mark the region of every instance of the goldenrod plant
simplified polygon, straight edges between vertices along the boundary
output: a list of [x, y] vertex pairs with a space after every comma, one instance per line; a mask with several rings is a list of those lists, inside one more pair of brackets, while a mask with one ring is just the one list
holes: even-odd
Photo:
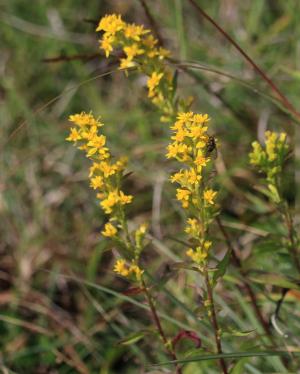
[[146, 373], [219, 374], [300, 373], [300, 301], [299, 110], [296, 106], [299, 101], [299, 2], [290, 0], [266, 1], [203, 1], [199, 0], [75, 1], [43, 1], [29, 2], [14, 0], [1, 7], [0, 84], [1, 151], [0, 172], [0, 371], [6, 373], [72, 373], [127, 374]]
[[161, 121], [165, 122], [169, 122], [175, 119], [178, 110], [187, 110], [191, 103], [191, 98], [184, 100], [176, 97], [176, 74], [166, 65], [166, 58], [170, 55], [170, 51], [158, 45], [158, 41], [153, 35], [149, 29], [145, 29], [142, 25], [137, 25], [133, 23], [127, 23], [121, 19], [121, 15], [112, 14], [106, 16], [101, 19], [96, 30], [98, 32], [103, 32], [100, 42], [100, 48], [105, 52], [105, 56], [109, 57], [112, 52], [117, 49], [122, 51], [119, 68], [126, 71], [135, 67], [138, 71], [147, 76], [147, 80], [148, 96], [154, 105], [158, 107], [162, 114]]
[[299, 68], [300, 2], [290, 0], [202, 1], [198, 0], [76, 1], [62, 0], [51, 5], [49, 1], [23, 2], [11, 0], [1, 4], [0, 101], [1, 132], [0, 185], [0, 372], [7, 373], [192, 374], [227, 374], [300, 373], [300, 325], [299, 321], [300, 283], [299, 132], [300, 114], [296, 107], [299, 94]]
[[[144, 271], [140, 265], [140, 257], [145, 245], [145, 237], [147, 229], [147, 224], [143, 223], [134, 232], [129, 232], [125, 206], [132, 202], [133, 196], [127, 195], [122, 191], [121, 187], [127, 162], [127, 158], [121, 158], [114, 161], [106, 144], [106, 136], [100, 133], [99, 128], [103, 126], [99, 119], [95, 119], [91, 113], [83, 113], [71, 115], [69, 121], [77, 127], [71, 127], [70, 134], [66, 139], [75, 143], [80, 150], [84, 151], [86, 155], [92, 162], [89, 175], [91, 187], [98, 191], [97, 197], [100, 201], [100, 205], [104, 212], [109, 218], [101, 233], [104, 237], [109, 238], [116, 244], [118, 250], [120, 250], [120, 256], [116, 261], [114, 267], [114, 271], [119, 275], [129, 280], [138, 285], [145, 294], [155, 323], [163, 344], [173, 360], [177, 359], [172, 343], [167, 339], [159, 318], [150, 290], [147, 286], [143, 276]], [[181, 373], [180, 367], [175, 363], [176, 372]]]
[[300, 242], [298, 234], [294, 226], [292, 213], [284, 195], [283, 186], [285, 177], [284, 170], [285, 163], [287, 160], [290, 149], [287, 140], [287, 134], [267, 131], [265, 133], [265, 140], [263, 145], [256, 141], [252, 143], [253, 151], [249, 154], [250, 162], [263, 176], [262, 180], [266, 186], [259, 189], [262, 193], [266, 195], [275, 206], [282, 218], [282, 222], [286, 226], [287, 234], [282, 237], [282, 246], [286, 247], [291, 256], [292, 261], [298, 272], [300, 275], [300, 254], [299, 250]]
[[[125, 22], [119, 14], [112, 14], [102, 17], [95, 31], [101, 32], [100, 47], [108, 58], [116, 52], [120, 62], [119, 69], [124, 71], [127, 76], [132, 69], [146, 77], [147, 96], [161, 114], [161, 121], [170, 124], [170, 142], [167, 148], [166, 158], [178, 169], [169, 177], [171, 184], [176, 184], [176, 198], [184, 212], [186, 224], [183, 230], [187, 237], [187, 246], [181, 254], [182, 268], [199, 274], [204, 287], [200, 286], [203, 293], [201, 304], [205, 310], [214, 335], [216, 357], [219, 361], [220, 369], [225, 374], [229, 372], [223, 349], [222, 337], [224, 333], [219, 320], [219, 309], [214, 300], [214, 290], [217, 284], [224, 276], [229, 265], [231, 255], [243, 278], [255, 312], [272, 344], [276, 344], [260, 310], [253, 290], [246, 279], [246, 273], [242, 264], [219, 217], [221, 209], [215, 182], [215, 153], [218, 142], [209, 129], [211, 120], [207, 114], [196, 113], [191, 110], [193, 99], [181, 99], [177, 93], [176, 72], [167, 62], [170, 52], [160, 46], [158, 41], [145, 26]], [[148, 231], [149, 223], [144, 223], [134, 230], [129, 229], [126, 206], [132, 202], [134, 196], [126, 195], [121, 188], [126, 174], [127, 158], [114, 160], [106, 144], [106, 137], [98, 131], [104, 125], [91, 114], [82, 113], [70, 116], [69, 120], [77, 126], [71, 128], [68, 140], [74, 142], [92, 162], [89, 175], [91, 187], [96, 190], [100, 205], [108, 219], [101, 232], [102, 236], [111, 240], [118, 253], [114, 267], [114, 272], [136, 285], [140, 291], [144, 293], [158, 333], [166, 351], [171, 359], [177, 373], [182, 372], [175, 345], [188, 332], [181, 333], [176, 337], [167, 337], [156, 303], [146, 266], [142, 260], [142, 253], [149, 242]], [[289, 231], [288, 246], [297, 267], [299, 267], [297, 247], [299, 241], [293, 226], [293, 221], [282, 193], [282, 176], [284, 164], [289, 151], [286, 134], [267, 131], [265, 145], [261, 146], [258, 142], [253, 142], [253, 150], [250, 154], [250, 163], [266, 176], [265, 180], [266, 188], [260, 189], [279, 210], [285, 219]], [[227, 248], [220, 260], [214, 249], [216, 242], [212, 229], [217, 225], [224, 236]]]

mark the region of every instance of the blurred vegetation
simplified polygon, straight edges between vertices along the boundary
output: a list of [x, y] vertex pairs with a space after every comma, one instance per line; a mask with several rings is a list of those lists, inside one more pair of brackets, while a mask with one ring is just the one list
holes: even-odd
[[[5, 0], [0, 3], [0, 102], [0, 145], [1, 149], [0, 170], [0, 369], [5, 373], [108, 373], [173, 372], [169, 366], [157, 369], [150, 365], [168, 359], [151, 336], [130, 345], [120, 345], [121, 339], [152, 325], [141, 297], [123, 295], [129, 284], [112, 274], [113, 258], [105, 240], [99, 235], [105, 220], [87, 183], [88, 164], [66, 141], [69, 114], [85, 110], [101, 115], [106, 124], [106, 134], [115, 153], [129, 155], [132, 174], [127, 181], [126, 189], [136, 197], [129, 214], [132, 222], [151, 221], [152, 242], [144, 256], [151, 277], [163, 278], [166, 265], [181, 258], [182, 246], [173, 239], [182, 229], [183, 215], [174, 199], [174, 189], [167, 181], [170, 170], [164, 156], [169, 132], [145, 98], [145, 82], [134, 71], [127, 78], [114, 63], [103, 58], [98, 48], [95, 24], [105, 13], [120, 12], [124, 19], [152, 27], [140, 1], [62, 0], [39, 0], [33, 1]], [[195, 61], [200, 69], [189, 69], [189, 74], [179, 69], [179, 90], [195, 97], [194, 107], [199, 111], [208, 113], [213, 120], [211, 126], [219, 141], [216, 165], [222, 201], [222, 217], [233, 241], [241, 250], [239, 255], [250, 278], [263, 314], [267, 322], [274, 312], [283, 287], [294, 288], [287, 295], [281, 309], [278, 329], [269, 326], [280, 350], [299, 347], [300, 325], [299, 286], [287, 255], [281, 249], [277, 239], [285, 230], [276, 213], [264, 197], [256, 192], [257, 177], [247, 164], [251, 141], [261, 138], [266, 129], [285, 130], [294, 141], [297, 156], [299, 139], [297, 123], [271, 96], [271, 90], [220, 33], [196, 13], [188, 1], [178, 0], [146, 1], [165, 44], [179, 61]], [[300, 3], [293, 0], [228, 0], [216, 1], [200, 0], [201, 5], [239, 44], [274, 81], [297, 108], [299, 98], [300, 60]], [[222, 320], [225, 353], [274, 348], [254, 313], [241, 282], [241, 275], [232, 265], [222, 284], [218, 285], [216, 300]], [[197, 331], [202, 340], [202, 347], [198, 352], [210, 353], [212, 332], [198, 317], [200, 313], [192, 284], [187, 284], [184, 272], [179, 270], [171, 280], [161, 285], [158, 300], [166, 330], [173, 337], [182, 329]], [[270, 357], [235, 359], [233, 373], [271, 373], [298, 372], [299, 359], [286, 366], [286, 358]], [[292, 205], [297, 200], [294, 173], [295, 163], [289, 160], [286, 173], [286, 198]], [[184, 373], [218, 373], [218, 367], [214, 360], [185, 364]], [[192, 341], [180, 342], [182, 358], [193, 351]], [[220, 256], [224, 255], [224, 239], [216, 226]], [[258, 271], [278, 274], [278, 278], [260, 277]], [[295, 205], [295, 224], [299, 223], [299, 206]], [[170, 214], [170, 205], [176, 213]]]

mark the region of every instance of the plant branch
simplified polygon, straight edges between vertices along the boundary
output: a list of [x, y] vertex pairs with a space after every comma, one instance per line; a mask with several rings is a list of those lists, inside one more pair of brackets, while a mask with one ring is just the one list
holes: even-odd
[[[205, 269], [204, 272], [205, 281], [207, 290], [207, 295], [209, 304], [210, 312], [209, 310], [209, 315], [211, 319], [211, 324], [212, 324], [215, 336], [215, 340], [218, 354], [222, 354], [223, 353], [221, 340], [220, 331], [215, 310], [213, 295], [213, 292], [210, 281], [208, 271], [209, 270]], [[219, 362], [222, 370], [224, 374], [228, 374], [228, 373], [225, 361], [223, 358], [220, 358]]]
[[[144, 280], [142, 280], [142, 285], [149, 305], [152, 315], [155, 324], [157, 328], [159, 334], [167, 351], [173, 360], [177, 360], [177, 357], [172, 345], [168, 340], [163, 329], [155, 306], [153, 302], [152, 296], [149, 291], [149, 290], [146, 285]], [[177, 363], [175, 364], [176, 368], [176, 374], [181, 374], [182, 372], [180, 367]]]

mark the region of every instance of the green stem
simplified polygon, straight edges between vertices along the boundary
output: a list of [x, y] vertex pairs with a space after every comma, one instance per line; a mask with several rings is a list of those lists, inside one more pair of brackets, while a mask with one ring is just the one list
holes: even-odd
[[[222, 347], [220, 331], [219, 327], [215, 310], [213, 294], [213, 291], [211, 285], [207, 268], [204, 269], [204, 274], [207, 291], [207, 295], [209, 304], [209, 315], [214, 332], [217, 351], [218, 354], [223, 354]], [[228, 374], [228, 373], [225, 361], [223, 358], [220, 358], [219, 362], [222, 370], [224, 374]]]

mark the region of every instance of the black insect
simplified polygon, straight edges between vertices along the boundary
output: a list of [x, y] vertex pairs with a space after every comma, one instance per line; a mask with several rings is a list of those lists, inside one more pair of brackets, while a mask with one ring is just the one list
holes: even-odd
[[206, 152], [207, 156], [211, 154], [215, 149], [216, 151], [216, 142], [214, 137], [213, 136], [209, 136], [208, 139], [206, 146]]

